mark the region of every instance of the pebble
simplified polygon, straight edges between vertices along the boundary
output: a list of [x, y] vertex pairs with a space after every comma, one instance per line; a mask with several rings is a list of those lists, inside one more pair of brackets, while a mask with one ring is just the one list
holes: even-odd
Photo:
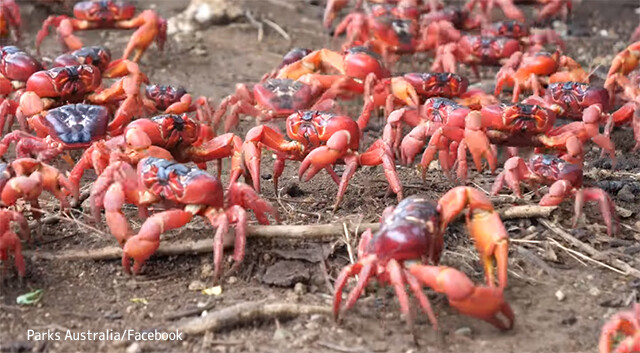
[[472, 335], [472, 329], [469, 327], [462, 327], [458, 329], [453, 333], [457, 336], [467, 337], [471, 337]]
[[592, 287], [591, 289], [590, 287], [589, 294], [592, 296], [599, 296], [601, 292], [597, 287]]
[[238, 282], [238, 278], [234, 276], [231, 276], [225, 281], [229, 284], [234, 284]]
[[138, 342], [134, 342], [126, 348], [126, 353], [138, 353], [142, 351], [142, 350], [139, 343]]
[[305, 294], [307, 290], [306, 285], [300, 282], [297, 282], [294, 286], [293, 290], [295, 294], [299, 295], [303, 295]]
[[213, 275], [213, 269], [211, 264], [207, 262], [208, 263], [204, 263], [201, 267], [201, 271], [200, 278], [208, 278], [210, 279]]
[[566, 297], [563, 291], [561, 290], [557, 290], [555, 293], [555, 295], [558, 301], [563, 301]]
[[636, 199], [629, 184], [626, 184], [619, 190], [616, 196], [619, 199], [626, 202], [632, 202]]
[[188, 289], [192, 291], [197, 291], [202, 290], [206, 288], [206, 284], [198, 280], [194, 280], [189, 284]]

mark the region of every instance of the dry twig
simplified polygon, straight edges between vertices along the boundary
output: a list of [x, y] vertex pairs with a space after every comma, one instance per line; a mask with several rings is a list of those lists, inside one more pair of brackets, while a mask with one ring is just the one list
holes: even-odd
[[553, 225], [546, 220], [542, 219], [539, 222], [555, 234], [559, 236], [570, 243], [574, 246], [587, 254], [587, 256], [574, 250], [570, 251], [563, 247], [556, 241], [556, 245], [572, 253], [572, 254], [621, 274], [634, 276], [635, 277], [640, 278], [640, 271], [627, 263], [611, 255], [606, 255], [589, 245], [581, 241], [562, 229], [559, 225]]
[[[247, 226], [247, 238], [285, 239], [313, 241], [329, 241], [344, 237], [345, 229], [352, 235], [357, 236], [368, 228], [373, 232], [379, 231], [380, 223], [365, 223], [359, 224], [336, 223], [332, 224], [302, 225], [271, 225], [267, 226], [257, 225]], [[104, 260], [121, 258], [122, 252], [120, 247], [115, 246], [96, 249], [87, 249], [60, 251], [56, 253], [24, 251], [24, 255], [42, 259], [71, 261], [86, 260]], [[161, 243], [154, 256], [169, 256], [185, 254], [199, 254], [211, 252], [211, 239], [175, 243]], [[545, 217], [549, 215], [553, 207], [527, 206], [518, 206], [498, 211], [503, 219]], [[234, 234], [227, 234], [224, 241], [225, 247], [232, 247], [235, 238]], [[102, 234], [102, 232], [79, 221], [60, 217], [61, 220], [77, 223]]]
[[331, 307], [288, 303], [267, 303], [265, 300], [256, 302], [244, 302], [210, 313], [204, 317], [191, 319], [177, 324], [173, 328], [190, 335], [198, 334], [210, 331], [218, 331], [235, 326], [243, 324], [247, 324], [256, 321], [267, 321], [277, 319], [285, 319], [295, 317], [301, 315], [311, 315], [316, 314], [331, 315]]

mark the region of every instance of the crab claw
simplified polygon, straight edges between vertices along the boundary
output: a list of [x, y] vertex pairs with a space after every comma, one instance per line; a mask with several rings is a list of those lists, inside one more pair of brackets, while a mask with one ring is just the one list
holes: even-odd
[[487, 160], [492, 173], [497, 169], [497, 157], [490, 147], [490, 142], [485, 132], [481, 130], [482, 126], [482, 114], [478, 111], [471, 111], [465, 119], [465, 136], [463, 142], [459, 144], [458, 155], [458, 178], [465, 180], [467, 175], [466, 160], [466, 150], [468, 149], [471, 155], [477, 170], [483, 171], [482, 160], [483, 158]]
[[334, 164], [347, 152], [351, 139], [350, 132], [343, 130], [332, 135], [327, 141], [326, 145], [316, 148], [309, 153], [302, 162], [299, 171], [299, 178], [308, 181], [316, 174], [327, 166]]
[[504, 167], [504, 171], [497, 176], [491, 190], [491, 195], [497, 195], [502, 188], [505, 182], [510, 190], [518, 197], [522, 197], [520, 186], [520, 181], [529, 179], [530, 173], [529, 169], [524, 161], [521, 157], [512, 157], [505, 162]]
[[[123, 247], [122, 264], [126, 273], [138, 274], [144, 263], [158, 248], [160, 244], [160, 235], [164, 232], [181, 227], [188, 223], [193, 217], [192, 213], [186, 211], [174, 209], [155, 214], [145, 221], [137, 235], [128, 239]], [[130, 258], [134, 259], [133, 269], [130, 268]]]
[[507, 283], [508, 249], [509, 238], [505, 227], [488, 197], [480, 191], [474, 188], [460, 186], [450, 190], [438, 202], [438, 208], [442, 217], [441, 226], [442, 232], [451, 221], [467, 207], [470, 209], [467, 215], [467, 227], [475, 241], [475, 245], [484, 264], [487, 284], [491, 287], [495, 286], [493, 263], [496, 263], [498, 278], [498, 287], [505, 288]]
[[413, 275], [422, 283], [428, 286], [437, 292], [445, 294], [449, 300], [449, 304], [463, 314], [483, 320], [493, 325], [497, 328], [504, 331], [509, 330], [513, 327], [515, 316], [509, 304], [504, 300], [503, 293], [503, 289], [493, 287], [475, 286], [471, 280], [463, 273], [455, 269], [443, 266], [429, 266], [416, 264], [408, 266], [408, 271]]
[[229, 196], [231, 205], [238, 205], [245, 209], [249, 209], [253, 210], [258, 220], [261, 224], [270, 224], [266, 214], [271, 214], [276, 221], [279, 222], [279, 215], [277, 211], [270, 203], [259, 197], [255, 190], [246, 184], [238, 183], [234, 183], [229, 186]]

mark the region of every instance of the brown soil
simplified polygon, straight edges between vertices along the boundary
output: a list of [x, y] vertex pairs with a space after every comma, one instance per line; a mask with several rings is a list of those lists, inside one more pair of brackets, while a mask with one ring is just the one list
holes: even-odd
[[[369, 291], [339, 325], [324, 316], [304, 316], [291, 320], [259, 322], [213, 334], [191, 336], [180, 342], [88, 341], [27, 340], [27, 330], [66, 332], [121, 330], [165, 330], [174, 323], [164, 316], [209, 304], [211, 312], [240, 302], [264, 299], [330, 306], [332, 296], [325, 281], [327, 274], [332, 280], [349, 259], [342, 241], [328, 244], [327, 271], [299, 250], [323, 251], [318, 244], [249, 240], [244, 266], [236, 276], [227, 278], [220, 296], [208, 296], [188, 287], [193, 281], [211, 282], [211, 255], [152, 258], [138, 277], [125, 276], [119, 261], [79, 262], [27, 260], [28, 274], [22, 283], [11, 270], [6, 277], [0, 295], [0, 352], [124, 351], [131, 352], [172, 351], [267, 352], [292, 351], [373, 352], [595, 352], [601, 326], [610, 315], [637, 298], [640, 280], [613, 272], [548, 245], [546, 239], [558, 237], [535, 220], [505, 221], [511, 237], [542, 241], [537, 244], [513, 243], [510, 258], [510, 282], [505, 294], [518, 317], [513, 331], [499, 332], [487, 323], [457, 314], [440, 295], [430, 295], [441, 329], [436, 333], [423, 315], [417, 315], [414, 338], [401, 317], [391, 288]], [[152, 47], [141, 62], [151, 81], [184, 86], [193, 94], [210, 96], [217, 101], [233, 91], [236, 82], [252, 82], [279, 63], [280, 56], [293, 46], [338, 48], [339, 43], [331, 41], [320, 26], [321, 6], [302, 1], [249, 1], [246, 6], [259, 16], [270, 18], [287, 30], [294, 40], [289, 43], [267, 27], [264, 40], [259, 44], [256, 29], [245, 23], [209, 28], [200, 32], [196, 41], [169, 41], [166, 52], [161, 55]], [[332, 223], [346, 219], [376, 222], [385, 207], [396, 204], [395, 196], [385, 197], [386, 182], [380, 168], [364, 168], [355, 174], [338, 213], [330, 213], [337, 187], [323, 172], [307, 184], [297, 181], [297, 163], [289, 163], [282, 180], [282, 203], [276, 203], [271, 180], [264, 180], [262, 194], [278, 205], [284, 224]], [[599, 151], [590, 150], [586, 167], [587, 182], [610, 188], [615, 203], [634, 213], [620, 220], [624, 226], [616, 239], [607, 238], [597, 207], [590, 204], [573, 235], [600, 250], [627, 254], [622, 258], [637, 269], [640, 232], [637, 180], [640, 162], [637, 154], [630, 154], [634, 136], [628, 127], [614, 131], [620, 172], [605, 177], [598, 171], [612, 168], [608, 159], [599, 159]], [[608, 63], [614, 53], [621, 49], [637, 22], [634, 1], [584, 1], [576, 6], [571, 32], [577, 34], [568, 41], [568, 53], [589, 67], [594, 62]], [[96, 226], [105, 233], [99, 233], [73, 223], [62, 222], [45, 226], [43, 238], [25, 248], [38, 251], [96, 248], [115, 245], [104, 224]], [[460, 268], [478, 283], [482, 282], [482, 268], [462, 223], [456, 222], [447, 230], [444, 264]], [[407, 195], [423, 193], [436, 199], [454, 185], [439, 171], [430, 172], [424, 184], [412, 168], [402, 167], [400, 173]], [[32, 51], [34, 35], [48, 10], [22, 3], [25, 30], [23, 46]], [[109, 31], [80, 34], [87, 44], [107, 43], [118, 56], [130, 32]], [[212, 237], [211, 228], [200, 220], [162, 238], [165, 243]], [[549, 221], [570, 230], [573, 204], [567, 201]], [[187, 1], [156, 1], [157, 10], [167, 19], [184, 9]], [[44, 289], [43, 299], [35, 306], [16, 306], [15, 297], [36, 289]], [[492, 175], [474, 173], [471, 185], [490, 189]], [[61, 52], [54, 39], [48, 39], [41, 54], [52, 58]], [[365, 139], [366, 146], [377, 138], [382, 122], [375, 119]], [[282, 270], [282, 282], [266, 269], [291, 257], [295, 263], [278, 266], [270, 271]], [[421, 60], [412, 67], [406, 61], [399, 69], [427, 70], [428, 62]], [[635, 185], [622, 199], [618, 193], [624, 184]], [[253, 123], [246, 120], [238, 132], [242, 136]], [[472, 335], [455, 334], [460, 328], [470, 328]], [[304, 291], [293, 290], [296, 281], [304, 283]], [[270, 165], [264, 162], [263, 174], [270, 173]], [[564, 293], [564, 300], [557, 300], [557, 292]], [[84, 215], [77, 219], [90, 224]], [[535, 259], [544, 261], [546, 271]], [[132, 217], [137, 227], [142, 220]], [[53, 201], [45, 206], [55, 209]]]

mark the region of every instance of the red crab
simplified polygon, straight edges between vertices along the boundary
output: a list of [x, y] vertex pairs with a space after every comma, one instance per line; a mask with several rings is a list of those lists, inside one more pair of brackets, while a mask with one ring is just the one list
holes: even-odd
[[38, 221], [41, 216], [40, 206], [38, 199], [43, 191], [47, 191], [54, 195], [60, 202], [60, 208], [64, 210], [69, 208], [69, 202], [67, 197], [73, 193], [73, 189], [68, 179], [56, 168], [52, 166], [30, 158], [18, 158], [1, 171], [0, 182], [3, 185], [0, 198], [4, 207], [14, 206], [18, 199], [23, 199], [31, 205], [34, 218]]
[[290, 79], [269, 79], [263, 82], [256, 84], [251, 88], [244, 84], [237, 84], [235, 93], [223, 99], [214, 115], [214, 125], [221, 120], [228, 113], [225, 119], [224, 131], [229, 131], [238, 125], [240, 114], [246, 114], [256, 118], [258, 123], [267, 122], [273, 119], [284, 118], [299, 110], [307, 109], [318, 110], [329, 110], [334, 103], [332, 99], [342, 93], [342, 89], [339, 85], [333, 85], [328, 90], [318, 85], [311, 85]]
[[634, 152], [640, 149], [640, 88], [639, 88], [635, 77], [632, 81], [623, 76], [618, 76], [615, 81], [624, 89], [620, 96], [625, 103], [616, 111], [612, 113], [609, 121], [608, 122], [609, 126], [605, 129], [609, 132], [612, 125], [622, 125], [630, 122], [632, 126], [636, 143], [632, 150]]
[[[9, 264], [9, 254], [12, 253], [14, 258], [14, 265], [20, 277], [26, 276], [26, 267], [24, 258], [22, 254], [22, 246], [21, 241], [24, 240], [30, 241], [30, 233], [29, 226], [25, 218], [20, 212], [2, 209], [0, 212], [0, 259], [4, 264], [2, 277], [6, 277]], [[12, 230], [12, 224], [17, 224], [19, 227], [17, 234]]]
[[453, 27], [459, 30], [469, 31], [480, 27], [484, 20], [484, 17], [472, 15], [470, 11], [462, 7], [452, 6], [447, 6], [442, 9], [437, 11], [433, 11], [427, 14], [423, 14], [420, 18], [420, 22], [421, 28], [427, 28], [430, 24], [440, 22], [446, 22], [451, 23]]
[[488, 26], [482, 27], [482, 35], [489, 36], [504, 36], [519, 40], [523, 48], [527, 48], [528, 52], [538, 52], [542, 51], [545, 45], [549, 43], [555, 44], [558, 49], [564, 51], [565, 47], [565, 43], [557, 32], [551, 29], [547, 29], [531, 28], [524, 23], [513, 20], [501, 21], [492, 23]]
[[16, 142], [16, 155], [20, 157], [35, 156], [42, 161], [49, 161], [67, 150], [76, 149], [84, 149], [91, 145], [94, 141], [105, 138], [110, 115], [108, 109], [102, 106], [83, 104], [70, 104], [44, 112], [29, 119], [29, 125], [35, 130], [37, 137], [20, 130], [16, 130], [4, 136], [0, 142], [0, 156], [5, 154], [11, 143]]
[[[389, 208], [384, 211], [380, 229], [374, 236], [369, 229], [363, 235], [358, 248], [358, 262], [344, 268], [336, 279], [333, 309], [336, 320], [341, 311], [342, 293], [348, 279], [353, 276], [360, 276], [355, 287], [350, 293], [342, 310], [346, 311], [354, 305], [371, 278], [393, 286], [399, 301], [402, 313], [411, 325], [412, 321], [408, 297], [405, 289], [406, 283], [418, 300], [423, 311], [428, 315], [433, 326], [437, 329], [437, 323], [428, 300], [421, 287], [425, 285], [447, 296], [451, 305], [463, 314], [485, 320], [501, 330], [512, 329], [515, 316], [508, 303], [504, 301], [503, 292], [507, 282], [508, 233], [488, 198], [479, 190], [467, 187], [456, 187], [445, 194], [437, 203], [420, 196], [411, 196], [399, 203], [395, 209]], [[438, 266], [443, 247], [445, 227], [466, 208], [470, 209], [466, 215], [467, 227], [473, 238], [484, 265], [487, 286], [475, 286], [465, 274], [453, 268]], [[493, 265], [494, 261], [497, 265], [498, 283], [496, 288]]]
[[198, 97], [194, 100], [192, 96], [182, 87], [176, 87], [169, 85], [154, 85], [146, 85], [145, 92], [146, 98], [145, 103], [150, 109], [154, 113], [159, 111], [165, 114], [181, 114], [195, 111], [197, 120], [201, 123], [208, 125], [212, 123], [214, 110], [210, 105], [208, 99], [203, 96]]
[[615, 159], [613, 143], [607, 136], [600, 134], [598, 125], [602, 116], [602, 108], [596, 103], [583, 110], [582, 121], [570, 123], [559, 127], [553, 127], [556, 119], [561, 111], [555, 106], [548, 107], [536, 104], [542, 102], [534, 96], [531, 100], [524, 100], [522, 104], [489, 106], [482, 109], [483, 126], [487, 129], [487, 133], [492, 143], [513, 146], [529, 146], [547, 148], [566, 152], [564, 159], [572, 163], [582, 162], [582, 145], [590, 139], [610, 154], [611, 158]]
[[431, 67], [431, 71], [440, 72], [456, 72], [457, 63], [469, 64], [477, 77], [479, 77], [478, 65], [487, 65], [496, 66], [519, 50], [520, 46], [518, 40], [505, 37], [493, 37], [470, 35], [465, 35], [457, 43], [449, 43], [442, 46], [438, 47], [435, 59]]
[[[541, 81], [541, 77], [548, 77], [548, 83], [572, 81], [586, 81], [588, 76], [579, 64], [569, 57], [562, 55], [561, 56], [559, 50], [552, 54], [547, 52], [529, 53], [516, 52], [509, 59], [500, 70], [497, 75], [496, 86], [494, 94], [498, 97], [505, 86], [513, 87], [513, 93], [512, 102], [518, 102], [522, 90], [532, 90], [535, 94], [540, 96], [544, 95], [543, 85], [547, 82]], [[565, 68], [570, 71], [560, 71], [561, 68]]]
[[98, 68], [101, 72], [105, 72], [111, 63], [111, 54], [108, 48], [100, 46], [86, 46], [69, 53], [63, 54], [55, 58], [53, 63], [53, 67], [77, 66], [80, 65], [92, 65]]
[[44, 22], [41, 29], [36, 36], [36, 48], [39, 49], [41, 43], [49, 33], [49, 26], [55, 26], [61, 42], [70, 50], [77, 50], [83, 46], [80, 40], [72, 33], [77, 30], [104, 29], [136, 29], [123, 53], [123, 59], [128, 59], [134, 53], [133, 61], [138, 62], [144, 52], [154, 40], [161, 51], [165, 43], [167, 25], [166, 20], [162, 18], [153, 10], [145, 10], [135, 17], [135, 5], [126, 2], [107, 0], [99, 0], [97, 1], [83, 1], [76, 4], [73, 9], [74, 17], [63, 16], [50, 16]]
[[16, 42], [20, 40], [21, 36], [21, 17], [20, 10], [18, 6], [14, 0], [0, 0], [0, 39], [4, 42], [8, 41], [6, 39], [9, 35], [13, 33]]
[[[261, 126], [255, 127], [248, 131], [243, 146], [244, 160], [252, 178], [255, 190], [260, 190], [260, 175], [261, 149], [265, 147], [276, 152], [277, 158], [274, 166], [273, 181], [277, 191], [278, 180], [282, 173], [287, 159], [301, 161], [299, 172], [300, 179], [309, 180], [321, 170], [325, 169], [339, 186], [334, 207], [334, 211], [338, 208], [350, 180], [358, 166], [373, 166], [382, 164], [390, 187], [402, 200], [402, 188], [396, 171], [393, 153], [390, 146], [381, 140], [376, 141], [365, 153], [359, 154], [362, 123], [356, 123], [351, 117], [347, 116], [315, 111], [300, 111], [289, 116], [286, 121], [287, 136], [294, 141], [288, 141], [277, 131], [267, 126]], [[340, 179], [331, 167], [338, 162], [343, 162], [347, 166]], [[363, 120], [361, 115], [359, 122]]]
[[[114, 152], [118, 160], [124, 160], [134, 165], [143, 158], [149, 156], [160, 157], [166, 159], [174, 159], [181, 163], [194, 162], [206, 171], [206, 162], [213, 160], [218, 160], [220, 165], [222, 158], [232, 157], [232, 178], [237, 179], [242, 172], [241, 150], [242, 146], [242, 139], [234, 134], [229, 133], [215, 137], [210, 127], [199, 123], [186, 115], [164, 114], [150, 119], [139, 119], [132, 122], [125, 128], [123, 134], [104, 142], [99, 140], [86, 150], [71, 172], [70, 179], [77, 189], [85, 170], [93, 167], [99, 175], [112, 161]], [[221, 169], [219, 164], [218, 170], [219, 174]]]
[[[442, 7], [439, 0], [369, 0], [367, 1], [384, 5], [386, 4], [393, 5], [393, 14], [401, 18], [411, 18], [416, 19], [422, 12], [435, 11]], [[336, 13], [346, 6], [350, 0], [329, 0], [325, 9], [323, 20], [323, 23], [326, 28], [330, 28], [336, 16]], [[359, 11], [362, 7], [363, 0], [357, 0], [354, 11]]]
[[[4, 46], [0, 48], [0, 95], [2, 99], [0, 106], [0, 132], [4, 130], [5, 125], [12, 126], [14, 116], [18, 107], [18, 103], [14, 99], [9, 97], [12, 93], [16, 92], [14, 97], [18, 97], [23, 91], [30, 76], [43, 69], [41, 63], [36, 59], [18, 47], [12, 46]], [[8, 122], [4, 122], [7, 116], [11, 118]]]
[[536, 154], [529, 159], [527, 164], [521, 157], [513, 157], [505, 162], [504, 171], [499, 174], [494, 183], [491, 191], [492, 195], [497, 195], [505, 183], [518, 197], [522, 197], [520, 189], [520, 182], [525, 182], [535, 190], [541, 185], [551, 185], [548, 194], [544, 195], [540, 201], [540, 206], [556, 206], [571, 196], [575, 196], [575, 215], [572, 226], [575, 227], [580, 216], [585, 202], [592, 201], [597, 201], [610, 237], [618, 227], [615, 205], [608, 194], [600, 188], [583, 188], [583, 173], [581, 165], [568, 162], [556, 156]]
[[[268, 202], [262, 199], [247, 185], [233, 182], [229, 187], [227, 195], [223, 195], [223, 187], [219, 179], [199, 169], [163, 159], [149, 157], [140, 161], [137, 166], [137, 171], [128, 163], [118, 162], [111, 165], [103, 172], [93, 186], [91, 193], [91, 202], [93, 215], [99, 220], [101, 210], [104, 206], [107, 222], [112, 233], [123, 247], [122, 263], [126, 272], [130, 274], [130, 258], [134, 259], [132, 273], [139, 273], [143, 264], [157, 249], [160, 243], [160, 235], [164, 232], [184, 226], [196, 215], [204, 217], [217, 229], [214, 238], [214, 281], [218, 280], [221, 274], [223, 255], [223, 237], [226, 233], [230, 224], [236, 224], [236, 238], [234, 254], [234, 269], [239, 266], [244, 257], [246, 235], [247, 215], [245, 209], [252, 209], [261, 224], [270, 224], [266, 214], [270, 214], [277, 220], [277, 212]], [[126, 201], [144, 209], [158, 202], [173, 205], [170, 209], [154, 214], [143, 223], [137, 235], [133, 236], [127, 219], [121, 209]]]
[[398, 59], [398, 55], [409, 54], [431, 50], [442, 44], [459, 40], [461, 35], [450, 22], [442, 21], [431, 23], [423, 28], [416, 19], [398, 18], [390, 14], [379, 15], [375, 13], [353, 12], [346, 17], [335, 29], [334, 38], [346, 32], [347, 40], [342, 47], [344, 51], [353, 46], [363, 45], [380, 54], [387, 64], [395, 63]]
[[326, 49], [322, 49], [312, 52], [303, 58], [284, 67], [277, 73], [276, 78], [298, 80], [308, 84], [316, 84], [328, 89], [337, 81], [344, 81], [348, 79], [344, 84], [346, 86], [350, 85], [349, 90], [362, 95], [364, 88], [363, 84], [367, 76], [374, 75], [379, 79], [385, 78], [390, 76], [389, 71], [382, 62], [380, 56], [364, 47], [354, 47], [340, 53]]
[[[640, 352], [640, 303], [634, 303], [632, 310], [622, 311], [617, 313], [611, 317], [607, 323], [603, 326], [599, 344], [599, 353], [615, 353]], [[621, 340], [617, 339], [621, 336]]]
[[[471, 110], [451, 100], [444, 98], [430, 98], [416, 111], [404, 109], [396, 110], [389, 115], [386, 129], [390, 129], [394, 138], [394, 147], [400, 146], [400, 161], [406, 165], [410, 164], [425, 145], [429, 145], [424, 152], [420, 164], [424, 175], [430, 162], [438, 151], [440, 163], [444, 171], [449, 171], [455, 158], [453, 154], [464, 135], [465, 123], [465, 118]], [[406, 123], [414, 128], [405, 136], [400, 145], [400, 138], [402, 130], [402, 123]]]

